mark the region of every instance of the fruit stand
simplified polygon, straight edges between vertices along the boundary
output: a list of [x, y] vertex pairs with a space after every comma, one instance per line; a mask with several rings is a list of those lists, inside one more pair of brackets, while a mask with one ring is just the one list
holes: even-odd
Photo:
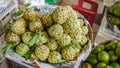
[[[120, 47], [119, 49], [120, 41], [119, 43], [120, 38], [119, 23], [119, 9], [115, 9], [120, 7], [119, 6], [120, 2], [116, 0], [108, 5], [105, 1], [103, 2], [104, 8], [102, 13], [99, 17], [100, 26], [95, 36], [94, 30], [99, 27], [96, 27], [94, 25], [95, 18], [98, 23], [96, 16], [98, 12], [96, 11], [100, 9], [99, 4], [100, 1], [96, 2], [91, 0], [79, 0], [75, 2], [78, 2], [71, 5], [73, 6], [61, 6], [60, 3], [62, 3], [67, 2], [63, 0], [57, 1], [59, 0], [51, 0], [43, 2], [44, 0], [38, 2], [36, 1], [38, 0], [34, 1], [31, 0], [31, 3], [25, 3], [30, 1], [29, 0], [25, 2], [22, 0], [10, 0], [10, 4], [11, 3], [14, 3], [14, 5], [12, 4], [12, 9], [9, 5], [7, 8], [10, 8], [9, 10], [5, 8], [6, 9], [2, 9], [0, 20], [1, 18], [0, 25], [1, 26], [0, 33], [0, 51], [1, 49], [0, 58], [3, 58], [2, 59], [0, 63], [0, 67], [2, 67], [2, 65], [6, 60], [4, 59], [9, 59], [6, 61], [10, 63], [11, 67], [16, 68], [118, 68], [120, 67], [119, 62], [120, 62], [119, 58], [120, 54], [119, 55]], [[82, 8], [85, 1], [87, 5], [91, 6], [89, 9], [87, 8]], [[49, 5], [51, 4], [55, 4], [55, 2], [60, 5]]]

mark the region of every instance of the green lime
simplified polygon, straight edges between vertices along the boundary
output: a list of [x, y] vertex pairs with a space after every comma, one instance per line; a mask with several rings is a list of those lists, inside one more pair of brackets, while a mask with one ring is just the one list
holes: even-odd
[[114, 68], [112, 66], [108, 65], [107, 65], [103, 68]]
[[108, 11], [111, 15], [112, 14], [114, 13], [114, 7], [113, 6], [109, 8]]
[[119, 42], [119, 41], [115, 39], [110, 42], [116, 44]]
[[120, 42], [117, 43], [117, 48], [120, 48]]
[[114, 11], [114, 15], [118, 17], [120, 17], [120, 7], [115, 10]]
[[110, 20], [113, 25], [120, 25], [120, 19], [114, 16], [110, 16]]
[[120, 7], [120, 1], [116, 1], [118, 2], [115, 2], [114, 6], [116, 7]]
[[99, 61], [104, 62], [108, 62], [109, 60], [109, 55], [106, 51], [102, 51], [98, 53], [98, 57]]
[[119, 64], [116, 62], [114, 62], [110, 64], [113, 68], [120, 68]]
[[115, 55], [115, 51], [113, 50], [112, 50], [107, 53], [109, 53], [110, 61], [117, 61], [118, 59], [119, 58]]
[[120, 48], [116, 48], [116, 50], [115, 51], [117, 56], [120, 57]]
[[103, 68], [107, 65], [105, 63], [101, 62], [102, 63], [98, 63], [96, 68]]
[[103, 50], [104, 50], [104, 44], [103, 46], [101, 45], [97, 46], [96, 46], [92, 52], [93, 54], [97, 54]]
[[106, 46], [105, 44], [105, 50], [109, 51], [115, 49], [116, 48], [116, 44], [112, 42], [110, 44], [109, 42]]
[[82, 68], [92, 68], [92, 65], [89, 63], [85, 62], [82, 66]]
[[97, 56], [96, 55], [93, 55], [89, 56], [88, 60], [90, 64], [97, 64], [98, 63]]

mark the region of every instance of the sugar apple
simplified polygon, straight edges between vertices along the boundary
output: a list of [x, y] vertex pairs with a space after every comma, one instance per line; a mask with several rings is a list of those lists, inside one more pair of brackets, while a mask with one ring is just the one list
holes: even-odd
[[51, 51], [56, 50], [58, 47], [58, 43], [56, 42], [57, 41], [51, 38], [46, 44]]
[[30, 55], [32, 56], [30, 58], [33, 62], [35, 60], [39, 61], [38, 56], [37, 58], [34, 52]]
[[40, 20], [38, 18], [37, 20], [33, 20], [33, 21], [29, 23], [29, 30], [32, 32], [37, 32], [43, 29], [43, 26]]
[[25, 44], [24, 43], [20, 43], [20, 44], [16, 46], [16, 53], [20, 55], [20, 56], [24, 56], [30, 49], [29, 46], [28, 46]]
[[37, 46], [35, 49], [35, 54], [39, 59], [41, 61], [45, 61], [47, 59], [50, 52], [49, 48], [45, 45], [39, 45], [41, 46]]
[[11, 42], [15, 42], [17, 44], [21, 43], [20, 42], [20, 36], [16, 34], [11, 31], [8, 31], [5, 37], [5, 39], [7, 43]]
[[63, 59], [61, 58], [61, 54], [60, 53], [56, 51], [52, 51], [52, 53], [51, 51], [48, 57], [48, 62], [54, 64], [59, 62], [59, 60]]
[[12, 32], [17, 33], [15, 34], [22, 35], [26, 30], [26, 21], [22, 18], [17, 19], [13, 24], [12, 22], [11, 28]]
[[80, 42], [79, 43], [83, 46], [88, 42], [88, 38], [84, 35], [82, 35], [82, 38]]
[[45, 26], [51, 26], [53, 23], [51, 16], [51, 12], [49, 12], [44, 14], [43, 14], [41, 18], [42, 24]]
[[68, 18], [68, 14], [67, 13], [69, 12], [65, 11], [66, 10], [62, 7], [58, 7], [54, 10], [56, 11], [53, 11], [52, 16], [52, 18], [55, 23], [62, 24], [65, 22], [66, 22], [67, 18]]
[[82, 26], [82, 35], [87, 35], [88, 33], [88, 27], [86, 26]]
[[74, 10], [73, 9], [71, 6], [63, 6], [65, 11], [67, 12], [68, 18], [77, 18], [77, 12]]
[[63, 36], [59, 39], [57, 40], [59, 41], [57, 41], [59, 45], [63, 47], [64, 46], [68, 45], [71, 41], [71, 37], [67, 34], [63, 34]]
[[84, 20], [82, 19], [78, 19], [78, 21], [80, 24], [80, 26], [83, 26], [84, 24]]
[[79, 24], [78, 19], [72, 18], [68, 19], [67, 20], [63, 25], [63, 28], [65, 32], [69, 34], [74, 34], [76, 31], [80, 30], [80, 22]]
[[30, 41], [32, 38], [32, 33], [28, 31], [29, 32], [25, 32], [22, 36], [22, 40], [24, 43], [28, 45]]
[[80, 32], [75, 34], [70, 34], [71, 40], [72, 42], [77, 43], [78, 43], [82, 40], [82, 36]]
[[70, 46], [68, 47], [63, 48], [62, 52], [61, 55], [62, 53], [62, 58], [68, 61], [73, 60], [74, 59], [76, 55], [74, 54], [76, 53], [74, 48]]
[[63, 27], [61, 25], [57, 24], [56, 24], [52, 26], [48, 29], [48, 31], [49, 35], [54, 38], [57, 39], [59, 39], [63, 34]]
[[23, 16], [25, 20], [30, 21], [32, 21], [34, 19], [39, 19], [40, 18], [42, 14], [40, 12], [36, 11], [33, 9], [30, 8], [25, 11]]
[[37, 37], [35, 44], [37, 45], [41, 45], [47, 42], [48, 42], [48, 36], [46, 32], [41, 32], [41, 36]]

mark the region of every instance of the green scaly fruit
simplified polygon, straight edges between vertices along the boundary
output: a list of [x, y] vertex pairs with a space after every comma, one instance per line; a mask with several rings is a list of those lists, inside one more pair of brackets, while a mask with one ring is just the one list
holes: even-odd
[[41, 32], [41, 36], [38, 36], [36, 40], [35, 45], [41, 45], [47, 42], [48, 42], [48, 36], [46, 32]]
[[70, 46], [68, 47], [66, 47], [62, 49], [62, 53], [60, 54], [62, 54], [62, 58], [68, 61], [73, 60], [74, 59], [76, 55], [74, 54], [76, 53], [74, 48]]
[[17, 44], [21, 43], [20, 42], [20, 36], [16, 34], [11, 31], [8, 31], [8, 32], [5, 37], [5, 39], [7, 43], [14, 42]]
[[80, 27], [82, 28], [82, 35], [87, 35], [88, 33], [88, 28], [89, 27], [85, 26]]
[[12, 32], [17, 33], [15, 34], [22, 35], [26, 30], [26, 26], [27, 22], [22, 18], [20, 18], [16, 20], [11, 26], [11, 28]]
[[71, 19], [67, 19], [67, 21], [63, 24], [63, 28], [66, 33], [69, 33], [73, 35], [80, 32], [80, 22], [79, 24], [78, 19], [70, 18]]
[[42, 14], [41, 13], [30, 8], [31, 9], [27, 9], [25, 12], [23, 16], [25, 20], [30, 21], [32, 21], [34, 19], [39, 19], [40, 18]]
[[49, 12], [44, 14], [43, 14], [41, 18], [42, 24], [45, 26], [51, 26], [53, 23], [51, 16], [51, 13]]
[[17, 45], [16, 48], [16, 53], [20, 55], [20, 56], [24, 56], [30, 49], [29, 46], [25, 45], [27, 44], [21, 43]]
[[35, 60], [39, 61], [38, 56], [37, 58], [34, 52], [30, 55], [32, 56], [30, 58], [33, 62]]
[[82, 38], [80, 42], [79, 42], [83, 47], [86, 43], [87, 45], [88, 39], [86, 36], [82, 35]]
[[39, 19], [37, 20], [33, 20], [33, 21], [29, 23], [29, 30], [32, 32], [37, 32], [42, 30], [43, 28], [43, 26], [40, 20]]
[[63, 34], [63, 36], [59, 39], [58, 40], [58, 44], [63, 47], [69, 44], [70, 44], [71, 40], [70, 36], [67, 34]]
[[32, 38], [32, 33], [28, 31], [29, 32], [25, 32], [22, 36], [22, 40], [24, 43], [28, 45], [30, 41]]
[[60, 53], [56, 51], [52, 51], [52, 53], [51, 51], [48, 57], [48, 62], [54, 64], [59, 62], [59, 60], [63, 59], [61, 58], [61, 54]]
[[65, 11], [63, 7], [58, 7], [54, 10], [56, 11], [53, 11], [52, 16], [52, 18], [55, 23], [62, 24], [66, 21], [68, 17], [67, 12], [68, 11]]
[[51, 38], [47, 43], [46, 45], [47, 45], [51, 52], [52, 51], [53, 51], [57, 49], [58, 48], [58, 44], [55, 40]]
[[49, 48], [45, 45], [39, 45], [41, 46], [37, 46], [35, 49], [35, 54], [39, 59], [41, 61], [45, 61], [47, 59], [50, 52]]
[[61, 25], [57, 24], [56, 24], [52, 26], [48, 29], [48, 31], [49, 35], [54, 38], [56, 39], [60, 39], [58, 38], [62, 37], [63, 33], [63, 27]]
[[71, 6], [63, 6], [65, 10], [66, 12], [67, 10], [68, 18], [77, 18], [77, 12], [74, 10], [73, 9]]

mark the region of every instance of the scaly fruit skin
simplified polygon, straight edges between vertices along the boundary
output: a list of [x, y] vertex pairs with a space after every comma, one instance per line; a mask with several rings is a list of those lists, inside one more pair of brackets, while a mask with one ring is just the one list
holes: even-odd
[[31, 39], [32, 39], [32, 35], [31, 32], [25, 32], [22, 36], [22, 41], [26, 44], [28, 45]]
[[32, 21], [34, 19], [39, 19], [41, 17], [41, 13], [30, 8], [31, 9], [27, 9], [24, 14], [23, 16], [25, 20], [30, 21]]
[[80, 24], [80, 26], [83, 26], [84, 24], [84, 20], [82, 19], [78, 19], [78, 21]]
[[58, 46], [57, 42], [53, 39], [52, 38], [47, 42], [46, 46], [47, 45], [51, 52], [52, 51], [53, 51], [57, 49], [58, 47]]
[[31, 54], [31, 58], [29, 58], [33, 61], [35, 60], [39, 61], [38, 56], [37, 58], [34, 52]]
[[82, 36], [80, 32], [75, 34], [73, 35], [74, 34], [70, 34], [71, 39], [73, 43], [78, 43], [82, 40]]
[[57, 24], [56, 24], [52, 26], [48, 29], [48, 31], [49, 35], [54, 38], [57, 39], [59, 39], [63, 34], [63, 27], [61, 25]]
[[29, 30], [32, 32], [37, 32], [43, 29], [43, 26], [40, 20], [33, 20], [33, 21], [29, 23]]
[[58, 7], [54, 10], [56, 11], [53, 11], [52, 16], [54, 22], [60, 24], [64, 24], [62, 23], [66, 22], [67, 19], [72, 18], [77, 18], [77, 14], [76, 11], [75, 11], [69, 6], [61, 6], [63, 7]]
[[63, 34], [63, 36], [59, 39], [58, 40], [58, 44], [63, 47], [67, 45], [71, 42], [71, 37], [67, 34]]
[[74, 48], [75, 52], [75, 57], [78, 57], [80, 54], [80, 49], [76, 48]]
[[53, 11], [52, 16], [54, 22], [59, 24], [63, 24], [67, 19], [68, 17], [67, 13], [63, 7], [58, 7], [54, 10], [56, 11]]
[[52, 51], [52, 53], [51, 51], [48, 57], [48, 62], [53, 64], [58, 63], [59, 60], [61, 60], [61, 54], [60, 53], [56, 51]]
[[82, 35], [87, 35], [88, 33], [88, 28], [89, 27], [85, 26], [80, 27], [82, 28]]
[[88, 40], [86, 36], [82, 35], [82, 38], [80, 42], [79, 42], [83, 47], [88, 41]]
[[16, 46], [16, 53], [22, 56], [30, 50], [29, 46], [25, 45], [27, 44], [21, 43], [20, 44]]
[[72, 7], [68, 6], [63, 6], [65, 10], [66, 12], [67, 10], [68, 18], [77, 18], [77, 12], [75, 10], [74, 11]]
[[11, 30], [15, 33], [19, 35], [21, 35], [25, 32], [26, 28], [26, 21], [22, 18], [20, 18], [16, 20], [11, 26]]
[[53, 23], [51, 16], [51, 12], [49, 12], [44, 14], [43, 14], [41, 18], [42, 24], [45, 26], [51, 26]]
[[62, 53], [62, 58], [68, 61], [73, 60], [75, 57], [75, 53], [76, 53], [74, 48], [70, 46], [69, 47], [63, 48]]
[[63, 28], [66, 33], [69, 33], [74, 35], [75, 32], [76, 34], [76, 31], [80, 30], [80, 22], [79, 24], [78, 19], [70, 18], [71, 19], [67, 19], [67, 21], [63, 24]]
[[[46, 32], [41, 32], [41, 37], [38, 37], [35, 43], [35, 45], [41, 45], [47, 42], [48, 42], [48, 36]], [[39, 42], [40, 41], [42, 42]]]
[[50, 52], [50, 51], [48, 47], [44, 45], [40, 45], [42, 46], [37, 46], [35, 49], [35, 54], [39, 59], [41, 61], [45, 61], [47, 59]]
[[12, 42], [16, 42], [16, 44], [19, 44], [20, 42], [20, 36], [16, 34], [11, 31], [7, 31], [9, 32], [7, 33], [5, 39], [7, 43]]

